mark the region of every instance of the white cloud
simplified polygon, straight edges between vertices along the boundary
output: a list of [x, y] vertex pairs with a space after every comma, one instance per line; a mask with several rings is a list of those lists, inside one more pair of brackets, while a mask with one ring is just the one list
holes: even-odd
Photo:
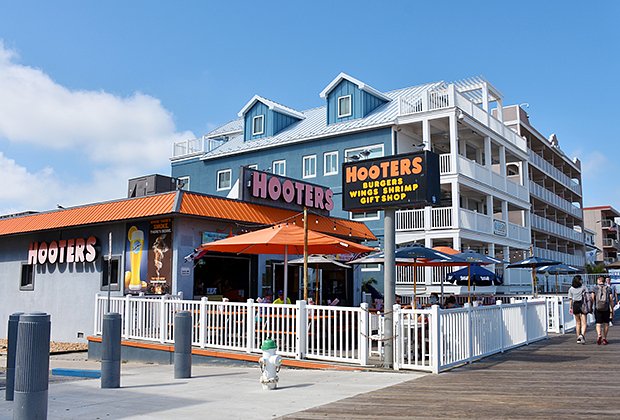
[[90, 168], [90, 174], [75, 174], [64, 179], [59, 173], [65, 174], [70, 163], [63, 161], [50, 161], [44, 170], [28, 170], [28, 162], [16, 162], [9, 156], [0, 153], [0, 165], [2, 176], [11, 178], [16, 182], [7, 185], [21, 186], [0, 192], [0, 212], [53, 208], [57, 202], [85, 203], [81, 200], [97, 201], [121, 197], [126, 191], [127, 178], [158, 172], [169, 173], [169, 158], [174, 140], [193, 138], [193, 132], [177, 132], [171, 113], [165, 109], [157, 98], [139, 93], [126, 97], [120, 97], [101, 91], [72, 90], [57, 83], [41, 70], [18, 63], [16, 52], [6, 48], [0, 39], [0, 141], [8, 141], [16, 147], [30, 147], [40, 154], [46, 151], [65, 151], [74, 158], [78, 154], [80, 162]]

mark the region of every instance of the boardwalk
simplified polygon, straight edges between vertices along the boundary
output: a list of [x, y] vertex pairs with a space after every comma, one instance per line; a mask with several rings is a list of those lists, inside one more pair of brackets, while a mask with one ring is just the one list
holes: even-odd
[[610, 328], [609, 346], [596, 346], [594, 327], [588, 333], [589, 342], [585, 345], [575, 344], [575, 335], [556, 336], [538, 343], [503, 354], [490, 357], [472, 365], [461, 367], [439, 375], [431, 375], [286, 416], [285, 419], [354, 419], [367, 418], [378, 419], [463, 417], [480, 418], [620, 418], [620, 408], [617, 398], [620, 387], [620, 319], [616, 316], [617, 326]]

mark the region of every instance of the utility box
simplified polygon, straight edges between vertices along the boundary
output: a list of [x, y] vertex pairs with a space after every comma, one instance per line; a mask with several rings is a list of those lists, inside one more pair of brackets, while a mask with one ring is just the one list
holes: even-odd
[[156, 174], [130, 179], [128, 181], [128, 198], [147, 196], [176, 190], [177, 184], [176, 179], [172, 177]]

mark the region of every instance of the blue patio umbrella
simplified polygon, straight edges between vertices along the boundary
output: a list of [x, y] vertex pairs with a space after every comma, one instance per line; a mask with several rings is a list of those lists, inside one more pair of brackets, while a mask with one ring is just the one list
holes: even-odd
[[548, 259], [537, 257], [532, 256], [525, 259], [508, 265], [507, 268], [532, 268], [532, 283], [533, 295], [536, 296], [537, 295], [536, 280], [536, 268], [540, 267], [556, 265], [562, 264], [560, 262]]
[[469, 274], [467, 286], [468, 286], [468, 303], [471, 303], [471, 297], [470, 293], [471, 285], [471, 270], [472, 266], [486, 265], [491, 264], [502, 264], [507, 262], [500, 259], [476, 252], [472, 250], [468, 250], [454, 255], [454, 257], [459, 258], [464, 260], [468, 263], [467, 270]]
[[555, 274], [555, 288], [556, 294], [559, 290], [558, 283], [558, 274], [574, 274], [580, 272], [581, 270], [575, 267], [561, 263], [563, 264], [552, 265], [539, 267], [537, 269], [538, 272], [549, 274]]
[[502, 284], [501, 279], [493, 272], [484, 268], [479, 265], [473, 265], [470, 267], [466, 267], [448, 274], [447, 279], [448, 281], [457, 285], [467, 285], [472, 284], [475, 286], [488, 286]]
[[[450, 263], [458, 260], [452, 256], [425, 246], [415, 243], [409, 246], [397, 249], [395, 255], [396, 259], [408, 259], [413, 260], [412, 266], [414, 267], [413, 290], [413, 306], [416, 307], [416, 295], [417, 273], [416, 266], [433, 265], [439, 265], [442, 263]], [[443, 297], [443, 284], [442, 286], [442, 299]], [[417, 262], [421, 259], [422, 263]]]

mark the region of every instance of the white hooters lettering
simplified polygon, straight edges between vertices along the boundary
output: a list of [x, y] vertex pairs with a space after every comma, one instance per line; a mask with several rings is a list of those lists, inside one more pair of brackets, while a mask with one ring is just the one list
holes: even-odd
[[32, 242], [29, 247], [28, 254], [28, 264], [32, 265], [49, 263], [51, 264], [74, 263], [82, 263], [86, 262], [90, 263], [94, 262], [97, 256], [97, 251], [95, 247], [97, 240], [94, 236], [89, 236], [87, 239], [81, 238], [53, 241], [49, 243], [43, 241], [39, 242]]

